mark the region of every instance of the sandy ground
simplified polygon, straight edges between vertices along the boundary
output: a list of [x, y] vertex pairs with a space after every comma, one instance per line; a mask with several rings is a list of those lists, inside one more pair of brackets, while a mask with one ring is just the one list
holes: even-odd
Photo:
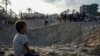
[[[34, 46], [29, 47], [32, 49], [35, 49], [39, 55], [40, 54], [42, 56], [100, 56], [100, 23], [94, 22], [69, 22], [65, 23], [57, 24], [47, 26], [45, 27], [41, 27], [33, 29], [29, 29], [28, 34], [27, 34], [30, 38], [29, 37], [30, 41], [31, 45], [32, 45]], [[12, 41], [13, 37], [16, 32], [14, 29], [15, 28], [11, 25], [1, 25], [5, 27], [1, 27], [0, 32], [0, 50], [6, 52], [6, 55], [4, 56], [8, 56], [11, 53], [13, 53], [13, 50], [11, 44], [12, 46]], [[29, 27], [33, 28], [33, 26], [29, 25]], [[32, 47], [35, 46], [37, 47]], [[34, 45], [32, 44], [36, 44]], [[36, 42], [37, 41], [39, 42]]]

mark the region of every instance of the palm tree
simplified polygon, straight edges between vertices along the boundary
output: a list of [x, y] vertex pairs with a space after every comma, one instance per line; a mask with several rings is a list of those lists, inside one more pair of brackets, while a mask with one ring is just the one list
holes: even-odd
[[21, 20], [23, 16], [23, 14], [21, 10], [20, 9], [19, 14]]
[[4, 13], [5, 11], [4, 7], [2, 6], [0, 6], [0, 8], [2, 11], [0, 12]]
[[70, 11], [70, 9], [67, 9], [66, 13], [69, 13]]
[[2, 0], [0, 3], [4, 4], [5, 6], [6, 14], [7, 12], [7, 6], [11, 4], [10, 0]]
[[33, 9], [29, 8], [26, 10], [30, 13], [33, 11], [31, 10]]
[[68, 9], [62, 12], [64, 14], [68, 14], [70, 11], [70, 9]]
[[77, 11], [74, 9], [73, 8], [72, 13], [75, 13]]
[[9, 9], [9, 13], [11, 17], [14, 13], [12, 9]]

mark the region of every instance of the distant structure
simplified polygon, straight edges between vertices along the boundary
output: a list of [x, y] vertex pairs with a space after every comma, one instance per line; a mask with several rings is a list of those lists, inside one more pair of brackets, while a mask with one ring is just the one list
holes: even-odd
[[96, 4], [92, 4], [90, 5], [82, 5], [80, 8], [80, 12], [81, 14], [92, 15], [96, 15], [98, 12], [98, 6], [100, 5]]

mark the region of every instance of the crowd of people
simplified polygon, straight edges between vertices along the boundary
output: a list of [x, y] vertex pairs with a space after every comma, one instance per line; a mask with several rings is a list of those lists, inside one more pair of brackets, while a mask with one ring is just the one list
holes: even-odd
[[61, 16], [60, 20], [67, 21], [65, 20], [70, 21], [84, 21], [84, 19], [86, 15], [85, 14], [81, 14], [77, 12], [78, 13], [67, 14], [63, 14], [59, 15]]
[[6, 22], [6, 16], [4, 14], [0, 13], [0, 22], [1, 24], [3, 20], [4, 21]]

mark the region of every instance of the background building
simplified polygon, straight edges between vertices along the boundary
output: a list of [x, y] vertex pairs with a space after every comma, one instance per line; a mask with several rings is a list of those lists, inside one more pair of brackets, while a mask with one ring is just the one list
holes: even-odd
[[87, 15], [94, 15], [98, 13], [98, 6], [100, 5], [96, 4], [93, 4], [89, 5], [82, 5], [80, 8], [80, 13], [83, 14], [85, 13]]

